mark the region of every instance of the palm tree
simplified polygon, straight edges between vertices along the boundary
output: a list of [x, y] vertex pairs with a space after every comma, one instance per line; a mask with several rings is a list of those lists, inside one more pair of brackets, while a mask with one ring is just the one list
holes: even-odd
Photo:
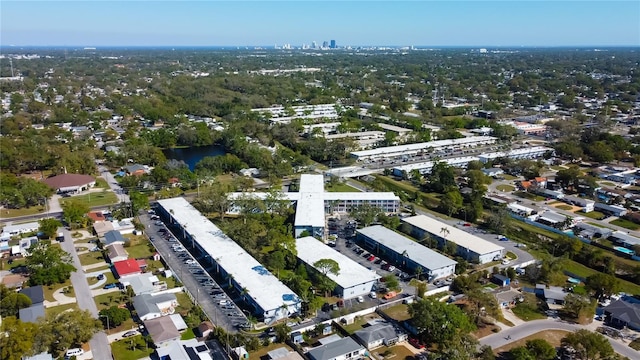
[[423, 268], [421, 266], [417, 266], [415, 270], [416, 278], [418, 280], [420, 280], [420, 277], [423, 272]]
[[443, 238], [446, 240], [446, 237], [449, 235], [450, 231], [448, 228], [449, 227], [443, 227], [440, 229], [440, 233], [441, 233]]

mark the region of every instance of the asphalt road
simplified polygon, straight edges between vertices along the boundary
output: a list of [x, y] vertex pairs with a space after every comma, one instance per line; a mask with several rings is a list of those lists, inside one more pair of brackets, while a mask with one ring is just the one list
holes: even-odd
[[128, 203], [130, 202], [130, 198], [123, 190], [115, 179], [113, 175], [108, 171], [108, 169], [102, 166], [98, 166], [98, 170], [103, 178], [106, 180], [108, 185], [118, 197], [119, 202], [123, 202]]
[[[62, 249], [71, 255], [76, 270], [71, 275], [71, 280], [79, 308], [83, 310], [87, 310], [92, 314], [94, 318], [98, 319], [98, 311], [84, 273], [71, 236], [71, 232], [63, 228], [59, 228], [58, 232], [64, 232], [65, 241], [60, 243]], [[95, 334], [89, 342], [94, 360], [112, 360], [112, 355], [111, 350], [106, 333], [103, 331]]]
[[[185, 258], [178, 257], [178, 253], [174, 252], [172, 248], [172, 244], [179, 244], [176, 242], [170, 242], [164, 239], [162, 235], [158, 232], [162, 227], [155, 225], [155, 221], [145, 214], [139, 216], [141, 223], [145, 225], [145, 230], [147, 235], [154, 238], [152, 242], [156, 249], [160, 254], [173, 272], [187, 290], [195, 297], [197, 302], [210, 320], [217, 326], [223, 327], [228, 332], [234, 333], [239, 330], [234, 323], [246, 322], [247, 320], [241, 310], [237, 308], [228, 310], [222, 309], [218, 302], [222, 299], [214, 299], [209, 293], [214, 289], [201, 284], [189, 270], [193, 268], [183, 262]], [[235, 311], [239, 312], [242, 316], [228, 316], [227, 313], [232, 313]], [[183, 244], [186, 249], [189, 249], [190, 244]], [[228, 297], [224, 298], [228, 300], [232, 300]]]
[[[495, 349], [505, 345], [536, 333], [548, 330], [555, 330], [576, 331], [584, 328], [584, 326], [571, 323], [564, 322], [560, 320], [547, 320], [538, 320], [530, 321], [518, 326], [506, 329], [500, 332], [479, 339], [480, 345], [488, 345]], [[636, 359], [640, 358], [640, 352], [634, 350], [627, 345], [608, 337], [607, 338], [616, 352], [631, 359]], [[509, 340], [506, 339], [510, 336]]]

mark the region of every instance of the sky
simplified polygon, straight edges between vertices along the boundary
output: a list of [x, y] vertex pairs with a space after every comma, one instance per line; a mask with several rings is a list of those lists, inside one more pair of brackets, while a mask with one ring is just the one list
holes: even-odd
[[59, 1], [1, 0], [0, 5], [0, 45], [36, 46], [268, 46], [287, 44], [294, 46], [336, 40], [338, 46], [394, 45], [399, 46], [604, 46], [640, 46], [640, 1], [544, 1], [540, 0], [466, 1], [364, 1], [268, 1], [144, 1], [140, 0], [114, 1], [81, 0], [75, 1]]

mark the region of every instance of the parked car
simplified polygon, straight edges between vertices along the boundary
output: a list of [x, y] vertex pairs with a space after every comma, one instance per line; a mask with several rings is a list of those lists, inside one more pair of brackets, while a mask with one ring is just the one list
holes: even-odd
[[75, 356], [83, 355], [84, 354], [84, 350], [80, 348], [70, 348], [72, 349], [68, 349], [65, 354], [65, 359], [69, 359]]
[[140, 334], [137, 331], [133, 330], [129, 331], [128, 331], [123, 334], [122, 337], [125, 338], [131, 337]]
[[103, 289], [112, 289], [117, 287], [119, 286], [115, 283], [110, 283], [105, 285], [104, 285]]
[[421, 343], [418, 339], [414, 338], [410, 338], [409, 341], [409, 343], [413, 346], [418, 349], [424, 349], [425, 347], [425, 345]]
[[101, 274], [98, 274], [96, 278], [99, 280], [103, 280], [105, 277], [105, 275], [103, 273], [99, 273]]
[[377, 298], [377, 294], [376, 293], [372, 291], [372, 292], [369, 293], [369, 297], [373, 299], [376, 299]]
[[359, 303], [363, 303], [364, 302], [364, 298], [362, 296], [358, 296], [357, 299], [357, 300]]

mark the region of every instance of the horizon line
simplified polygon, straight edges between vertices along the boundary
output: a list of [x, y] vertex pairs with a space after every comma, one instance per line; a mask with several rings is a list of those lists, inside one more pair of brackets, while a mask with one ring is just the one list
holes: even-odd
[[640, 44], [593, 44], [577, 45], [573, 44], [561, 45], [387, 45], [383, 44], [353, 45], [341, 46], [334, 48], [309, 48], [301, 49], [302, 45], [295, 45], [290, 49], [282, 49], [281, 46], [289, 43], [284, 43], [281, 45], [276, 44], [264, 45], [132, 45], [94, 45], [90, 44], [48, 45], [32, 45], [0, 44], [0, 48], [63, 48], [67, 47], [82, 48], [125, 48], [129, 47], [140, 48], [245, 48], [252, 47], [269, 48], [279, 50], [348, 50], [349, 48], [370, 47], [415, 48], [512, 48], [589, 48], [593, 47], [606, 48], [618, 48], [622, 47], [631, 48], [640, 48]]

